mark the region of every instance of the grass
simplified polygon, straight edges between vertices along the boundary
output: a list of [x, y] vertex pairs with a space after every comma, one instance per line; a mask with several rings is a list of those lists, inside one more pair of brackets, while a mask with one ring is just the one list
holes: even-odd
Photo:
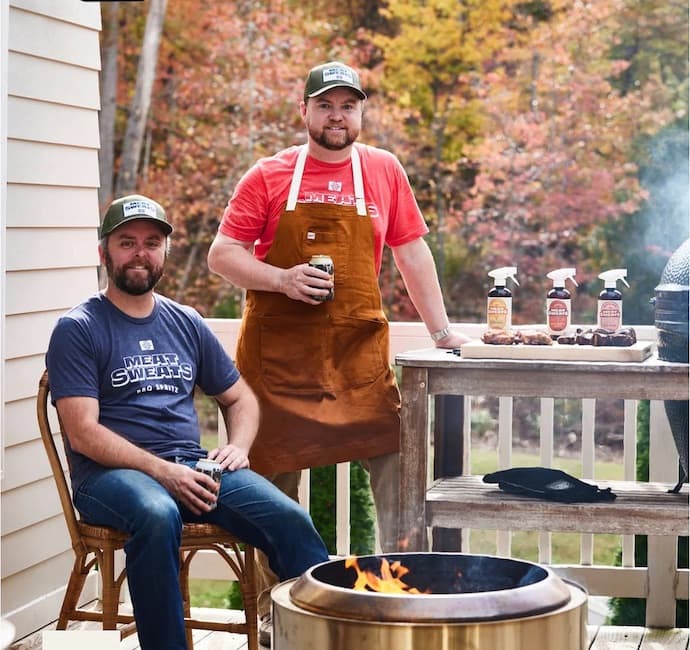
[[197, 607], [213, 608], [224, 609], [229, 607], [230, 598], [231, 582], [224, 580], [190, 579], [190, 594], [192, 606]]
[[[580, 564], [580, 541], [581, 535], [572, 533], [551, 533], [552, 564]], [[593, 537], [593, 564], [613, 565], [620, 545], [620, 535], [596, 534]], [[511, 537], [511, 553], [513, 557], [530, 561], [538, 561], [538, 532], [514, 532]], [[468, 550], [474, 553], [491, 555], [496, 554], [496, 531], [471, 530]], [[472, 474], [481, 475], [498, 470], [496, 451], [472, 448], [471, 468]], [[623, 468], [621, 463], [596, 461], [594, 470], [595, 480], [614, 480], [623, 479]], [[582, 464], [579, 458], [556, 457], [553, 466], [575, 476], [581, 475]], [[540, 460], [537, 455], [520, 452], [513, 452], [511, 465], [515, 467], [540, 466]]]

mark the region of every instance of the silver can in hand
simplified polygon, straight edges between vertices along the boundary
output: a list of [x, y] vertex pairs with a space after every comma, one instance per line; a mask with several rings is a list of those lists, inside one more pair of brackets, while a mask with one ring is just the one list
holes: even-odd
[[[195, 469], [211, 477], [218, 486], [220, 486], [222, 471], [221, 463], [208, 459], [199, 459], [196, 464]], [[216, 502], [206, 502], [213, 510], [216, 506]]]
[[[331, 257], [329, 255], [321, 254], [312, 256], [309, 262], [309, 266], [324, 271], [333, 277], [334, 275], [334, 264]], [[329, 293], [325, 296], [312, 296], [313, 300], [324, 301], [330, 301], [334, 300], [334, 288], [330, 288]]]

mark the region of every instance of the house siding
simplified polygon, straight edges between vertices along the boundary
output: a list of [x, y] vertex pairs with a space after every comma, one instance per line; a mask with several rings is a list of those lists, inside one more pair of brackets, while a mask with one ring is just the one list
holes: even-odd
[[[34, 402], [50, 333], [58, 316], [97, 289], [98, 167], [99, 53], [100, 4], [70, 0], [0, 0], [6, 27], [0, 34], [0, 56], [3, 78], [0, 93], [3, 121], [1, 180], [2, 217], [0, 239], [3, 248], [2, 283], [2, 409], [1, 573], [2, 615], [14, 623], [18, 639], [56, 620], [73, 559], [69, 538], [37, 426]], [[92, 580], [91, 594], [95, 596], [97, 584]]]

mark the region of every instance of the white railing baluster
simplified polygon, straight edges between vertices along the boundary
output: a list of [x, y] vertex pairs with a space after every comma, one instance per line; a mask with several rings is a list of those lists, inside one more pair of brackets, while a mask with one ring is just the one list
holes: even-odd
[[[594, 478], [595, 446], [595, 421], [596, 401], [592, 399], [583, 399], [582, 402], [582, 477], [591, 479]], [[586, 565], [593, 565], [593, 555], [594, 539], [592, 534], [581, 534], [581, 564]]]
[[[543, 467], [552, 467], [553, 462], [554, 444], [554, 398], [540, 398], [540, 405], [539, 435], [540, 457], [540, 465]], [[540, 532], [538, 536], [538, 558], [540, 562], [551, 564], [552, 560], [552, 536], [550, 532]]]
[[[513, 397], [501, 396], [499, 400], [498, 435], [498, 461], [499, 469], [506, 469], [511, 467], [512, 463], [512, 445]], [[511, 552], [511, 543], [512, 535], [510, 531], [496, 531], [496, 543], [498, 555], [506, 556], [510, 556]]]
[[[637, 410], [638, 404], [637, 400], [626, 400], [624, 404], [623, 449], [624, 480], [633, 481], [636, 479], [637, 441]], [[621, 535], [622, 551], [622, 567], [634, 567], [634, 536], [630, 535]]]
[[[464, 418], [462, 434], [463, 438], [462, 453], [463, 453], [462, 464], [463, 474], [467, 475], [472, 474], [471, 468], [472, 458], [471, 421], [472, 396], [466, 395], [463, 401], [463, 408]], [[470, 530], [461, 529], [460, 534], [460, 546], [466, 552], [471, 552], [470, 538]]]
[[464, 396], [464, 400], [463, 411], [465, 415], [463, 425], [463, 429], [462, 433], [463, 437], [463, 443], [462, 447], [463, 453], [462, 463], [463, 473], [467, 475], [471, 474], [472, 452], [471, 423], [472, 396]]
[[[651, 627], [673, 627], [675, 623], [675, 599], [669, 586], [675, 582], [675, 571], [677, 564], [677, 538], [670, 536], [648, 535], [649, 592], [657, 594], [655, 598], [648, 598], [646, 609], [646, 624]], [[678, 471], [678, 458], [669, 423], [664, 410], [663, 402], [654, 400], [650, 404], [649, 480], [675, 483]]]
[[336, 551], [338, 555], [345, 556], [350, 554], [351, 550], [350, 525], [350, 463], [341, 463], [336, 465]]
[[308, 511], [310, 507], [310, 469], [302, 469], [300, 483], [298, 490], [298, 500], [302, 507]]

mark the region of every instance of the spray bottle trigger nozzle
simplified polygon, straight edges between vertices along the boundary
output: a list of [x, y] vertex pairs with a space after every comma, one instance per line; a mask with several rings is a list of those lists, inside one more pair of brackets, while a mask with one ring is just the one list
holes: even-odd
[[566, 279], [570, 279], [575, 286], [579, 286], [575, 279], [576, 272], [576, 268], [564, 268], [560, 269], [557, 269], [547, 273], [547, 277], [553, 281], [553, 287], [565, 287], [565, 283]]
[[626, 288], [630, 286], [625, 279], [627, 274], [627, 269], [611, 269], [611, 270], [600, 273], [598, 277], [604, 281], [605, 288], [615, 288], [617, 280], [621, 280], [625, 284]]
[[510, 278], [515, 284], [519, 286], [519, 283], [516, 278], [517, 268], [515, 267], [503, 267], [491, 270], [488, 274], [489, 276], [494, 278], [494, 282], [495, 286], [506, 286], [507, 278]]

